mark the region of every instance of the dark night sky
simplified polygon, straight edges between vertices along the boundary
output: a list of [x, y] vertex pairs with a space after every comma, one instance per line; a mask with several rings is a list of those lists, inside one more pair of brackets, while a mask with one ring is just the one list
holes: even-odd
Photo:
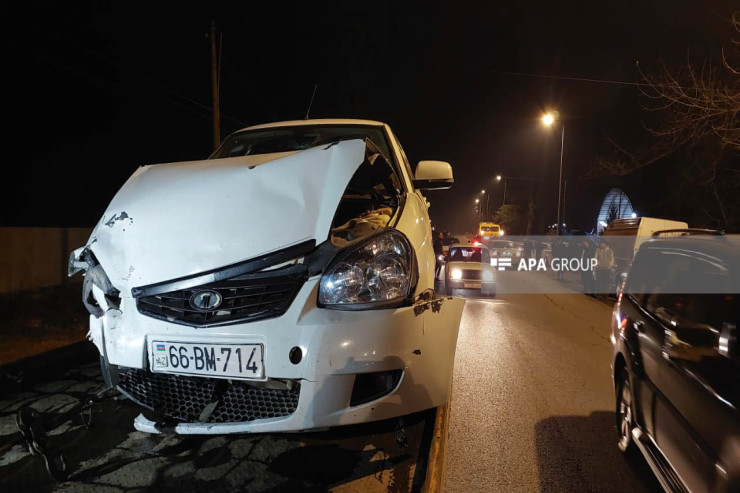
[[[604, 135], [621, 136], [640, 126], [639, 93], [634, 86], [515, 75], [510, 72], [632, 82], [637, 80], [636, 59], [644, 69], [657, 68], [658, 57], [681, 62], [689, 50], [694, 60], [716, 55], [730, 33], [731, 0], [674, 0], [471, 2], [278, 2], [202, 3], [201, 7], [139, 1], [55, 2], [34, 0], [26, 3], [29, 13], [20, 17], [16, 49], [22, 56], [16, 93], [24, 109], [20, 114], [19, 180], [5, 180], [2, 226], [93, 226], [121, 184], [141, 164], [205, 158], [212, 151], [209, 21], [215, 19], [223, 37], [221, 84], [222, 137], [243, 126], [304, 116], [314, 85], [319, 84], [310, 116], [378, 119], [392, 125], [413, 164], [422, 159], [449, 160], [457, 181], [450, 191], [429, 193], [432, 220], [445, 229], [467, 229], [474, 220], [473, 199], [482, 187], [492, 192], [490, 207], [500, 206], [503, 188], [492, 181], [496, 173], [535, 179], [540, 220], [555, 221], [560, 131], [545, 130], [537, 119], [546, 108], [558, 109], [565, 120], [566, 223], [590, 230], [604, 194], [613, 186], [623, 186], [640, 212], [648, 216], [656, 205], [645, 192], [661, 172], [651, 171], [628, 178], [591, 177], [595, 155], [603, 150]], [[526, 192], [527, 181], [508, 181], [507, 202]]]

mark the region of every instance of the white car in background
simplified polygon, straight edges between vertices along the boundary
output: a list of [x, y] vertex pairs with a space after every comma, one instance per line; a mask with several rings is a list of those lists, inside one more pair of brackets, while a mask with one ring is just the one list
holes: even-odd
[[516, 269], [520, 261], [524, 254], [524, 248], [512, 241], [506, 240], [492, 240], [488, 245], [491, 257], [497, 259], [512, 259], [504, 264], [499, 262], [499, 265], [506, 265], [507, 268]]
[[136, 170], [114, 197], [86, 244], [70, 257], [70, 274], [84, 270], [83, 300], [90, 313], [90, 338], [100, 351], [104, 380], [146, 409], [133, 423], [138, 430], [159, 433], [166, 427], [184, 435], [307, 430], [385, 419], [441, 405], [448, 400], [463, 300], [434, 295], [435, 263], [427, 201], [419, 190], [447, 188], [454, 182], [449, 163], [422, 160], [413, 175], [403, 150], [388, 124], [359, 120], [301, 120], [248, 127], [229, 136], [208, 160], [142, 166]]
[[496, 269], [492, 265], [488, 248], [480, 245], [460, 244], [453, 244], [450, 248], [444, 268], [446, 294], [451, 296], [454, 289], [476, 290], [481, 294], [487, 296], [496, 296]]

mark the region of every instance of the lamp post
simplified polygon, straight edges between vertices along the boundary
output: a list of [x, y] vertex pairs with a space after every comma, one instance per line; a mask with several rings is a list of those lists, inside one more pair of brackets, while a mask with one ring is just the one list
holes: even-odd
[[[558, 236], [561, 234], [561, 211], [562, 189], [563, 151], [564, 153], [564, 123], [561, 119], [561, 141], [560, 164], [558, 186], [558, 196], [557, 219], [556, 232]], [[542, 118], [543, 124], [548, 127], [552, 127], [556, 120], [559, 120], [559, 116], [558, 112], [554, 112], [550, 113], [546, 113]]]
[[504, 186], [502, 206], [506, 205], [505, 201], [506, 197], [507, 183], [508, 179], [515, 180], [530, 181], [534, 182], [535, 180], [527, 178], [519, 177], [505, 176], [498, 174], [500, 175], [496, 175], [496, 181], [499, 182], [504, 181]]
[[506, 189], [507, 181], [508, 177], [504, 177], [501, 175], [497, 175], [496, 178], [497, 182], [500, 182], [503, 178], [504, 184], [504, 188], [503, 195], [502, 206], [506, 205], [505, 203], [506, 193]]

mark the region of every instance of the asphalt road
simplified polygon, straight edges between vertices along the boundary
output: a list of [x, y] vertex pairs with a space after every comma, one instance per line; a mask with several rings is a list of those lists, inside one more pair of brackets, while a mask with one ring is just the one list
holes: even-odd
[[[500, 290], [496, 298], [480, 298], [458, 290], [455, 294], [468, 297], [459, 333], [446, 451], [445, 492], [658, 491], [660, 487], [642, 458], [628, 463], [617, 450], [608, 333], [611, 304], [579, 294], [519, 294], [528, 290], [522, 283], [537, 282], [532, 290], [541, 293], [567, 290], [572, 279], [559, 284], [550, 276], [507, 279], [508, 272], [499, 277], [499, 283], [516, 283], [517, 295]], [[0, 490], [5, 491], [230, 491], [419, 491], [424, 477], [424, 457], [427, 453], [435, 411], [405, 417], [401, 444], [396, 420], [305, 434], [271, 434], [235, 437], [152, 435], [135, 431], [131, 422], [140, 410], [128, 400], [108, 399], [84, 416], [87, 427], [78, 419], [52, 432], [48, 448], [64, 452], [72, 477], [65, 483], [55, 483], [45, 472], [43, 461], [17, 445], [0, 455]], [[0, 397], [0, 445], [7, 442], [15, 433], [14, 414], [21, 405], [31, 405], [40, 412], [58, 413], [103, 384], [95, 362], [57, 373], [21, 392]]]
[[[612, 304], [580, 294], [499, 294], [494, 298], [474, 297], [458, 291], [454, 294], [468, 296], [458, 340], [447, 446], [445, 492], [588, 492], [662, 491], [647, 465], [640, 457], [629, 463], [617, 450], [613, 392], [609, 365], [611, 346], [608, 337]], [[552, 275], [542, 274], [534, 291], [563, 292], [562, 283], [556, 286]], [[507, 273], [498, 278], [501, 285], [517, 273]]]

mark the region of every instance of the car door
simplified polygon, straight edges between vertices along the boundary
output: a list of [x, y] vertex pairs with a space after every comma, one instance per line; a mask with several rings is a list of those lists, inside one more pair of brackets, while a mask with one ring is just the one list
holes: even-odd
[[[668, 266], [678, 287], [656, 297], [653, 314], [664, 328], [663, 359], [658, 382], [659, 391], [655, 409], [656, 441], [670, 463], [689, 489], [693, 491], [715, 491], [717, 481], [724, 482], [729, 465], [722, 455], [725, 451], [740, 448], [740, 416], [738, 412], [738, 389], [740, 377], [736, 345], [725, 344], [735, 336], [738, 319], [738, 296], [728, 292], [729, 271], [717, 261], [709, 262], [697, 257], [685, 257], [684, 252], [672, 255]], [[697, 293], [685, 293], [688, 289]]]
[[632, 265], [620, 307], [622, 319], [628, 328], [630, 349], [638, 359], [633, 368], [633, 391], [635, 395], [635, 410], [637, 423], [652, 436], [654, 436], [653, 409], [662, 358], [664, 331], [661, 325], [656, 322], [649, 313], [649, 301], [658, 289], [658, 280], [665, 267], [655, 263], [659, 260], [658, 252], [647, 249], [640, 252]]

